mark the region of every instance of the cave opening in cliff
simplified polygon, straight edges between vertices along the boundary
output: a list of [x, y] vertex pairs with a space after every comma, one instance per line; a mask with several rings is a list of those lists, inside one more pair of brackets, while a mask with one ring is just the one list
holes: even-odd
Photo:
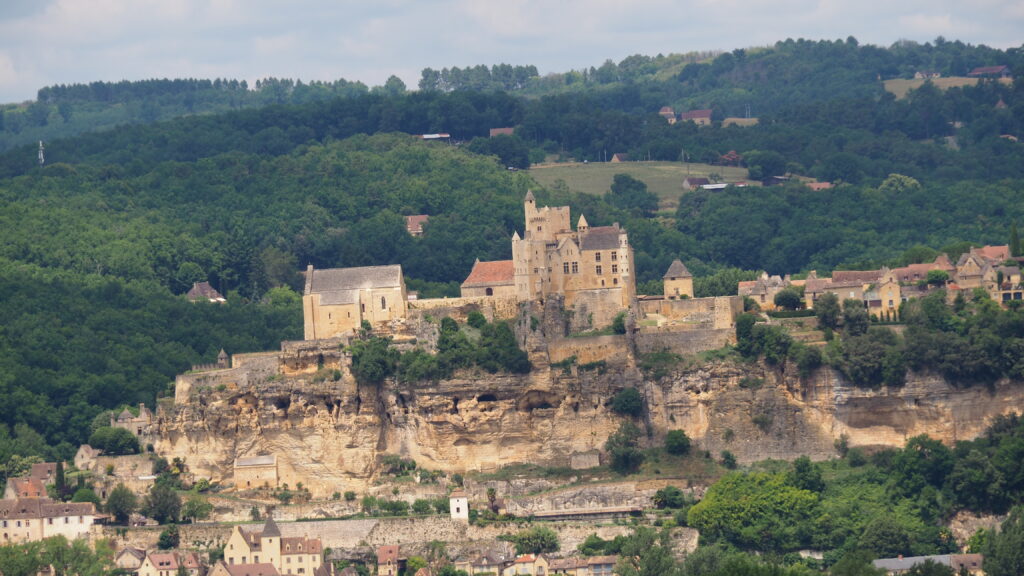
[[453, 397], [452, 402], [452, 408], [450, 409], [450, 413], [453, 414], [457, 414], [458, 412], [459, 397]]
[[493, 394], [481, 394], [476, 398], [477, 402], [493, 402], [497, 401], [497, 397]]
[[283, 397], [279, 397], [274, 400], [274, 404], [275, 408], [287, 411], [290, 406], [291, 400], [287, 395]]

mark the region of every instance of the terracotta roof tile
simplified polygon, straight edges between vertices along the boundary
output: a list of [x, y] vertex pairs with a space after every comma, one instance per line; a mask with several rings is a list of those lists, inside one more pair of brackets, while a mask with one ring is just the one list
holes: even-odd
[[511, 285], [514, 281], [514, 262], [511, 260], [500, 260], [502, 261], [475, 262], [472, 271], [462, 284], [463, 287], [469, 287], [478, 285], [482, 286], [503, 285]]

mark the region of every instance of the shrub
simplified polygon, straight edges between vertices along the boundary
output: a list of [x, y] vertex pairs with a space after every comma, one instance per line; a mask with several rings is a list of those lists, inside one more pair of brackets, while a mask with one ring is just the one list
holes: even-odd
[[721, 463], [725, 468], [730, 469], [735, 469], [737, 466], [737, 462], [735, 456], [731, 452], [727, 450], [723, 450], [721, 453]]
[[612, 401], [612, 409], [616, 414], [635, 417], [640, 415], [643, 409], [643, 400], [638, 390], [633, 387], [628, 387], [617, 392]]
[[560, 551], [560, 545], [557, 533], [546, 527], [536, 527], [513, 534], [500, 535], [497, 539], [514, 543], [517, 554], [545, 554]]
[[353, 491], [347, 491], [344, 493], [344, 497], [345, 501], [350, 502], [355, 501], [356, 497], [356, 493]]
[[612, 469], [621, 474], [625, 474], [635, 471], [643, 461], [643, 455], [637, 447], [640, 431], [633, 422], [627, 421], [621, 424], [618, 430], [608, 438], [604, 448], [610, 453]]
[[487, 322], [486, 318], [479, 310], [473, 310], [468, 313], [467, 318], [467, 324], [472, 327], [477, 329], [481, 329]]
[[665, 447], [667, 452], [674, 455], [686, 455], [690, 450], [691, 446], [691, 442], [684, 430], [671, 430], [666, 434]]

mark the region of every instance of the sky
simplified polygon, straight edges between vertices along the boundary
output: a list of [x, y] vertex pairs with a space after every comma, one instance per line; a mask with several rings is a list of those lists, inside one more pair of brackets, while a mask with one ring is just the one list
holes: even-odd
[[1024, 46], [1024, 0], [643, 0], [361, 0], [23, 0], [0, 0], [0, 103], [33, 100], [38, 89], [46, 85], [160, 78], [232, 78], [253, 81], [266, 77], [312, 80], [356, 79], [373, 87], [395, 74], [414, 89], [422, 69], [504, 63], [536, 65], [541, 74], [598, 66], [608, 58], [617, 62], [632, 54], [650, 55], [765, 46], [787, 38], [844, 39], [853, 35], [862, 44], [890, 45], [899, 40], [931, 41], [938, 37], [1000, 48]]

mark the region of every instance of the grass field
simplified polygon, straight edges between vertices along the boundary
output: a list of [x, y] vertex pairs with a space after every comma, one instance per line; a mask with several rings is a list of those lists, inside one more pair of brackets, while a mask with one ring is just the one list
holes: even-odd
[[[911, 89], [916, 89], [925, 83], [926, 79], [892, 79], [884, 81], [885, 90], [892, 93], [899, 99], [904, 98]], [[944, 77], [931, 79], [934, 85], [943, 90], [954, 87], [969, 86], [975, 85], [979, 82], [977, 78], [962, 77]], [[1000, 82], [1008, 83], [1010, 82], [1001, 78]]]
[[542, 186], [550, 187], [559, 179], [564, 180], [570, 190], [591, 194], [602, 195], [609, 191], [615, 174], [625, 173], [643, 182], [659, 197], [659, 208], [663, 211], [674, 211], [678, 205], [679, 198], [683, 192], [682, 183], [687, 176], [706, 177], [713, 173], [719, 174], [725, 182], [734, 182], [745, 181], [748, 176], [746, 168], [716, 166], [707, 164], [668, 162], [637, 162], [609, 163], [563, 163], [535, 165], [529, 171], [532, 177]]

